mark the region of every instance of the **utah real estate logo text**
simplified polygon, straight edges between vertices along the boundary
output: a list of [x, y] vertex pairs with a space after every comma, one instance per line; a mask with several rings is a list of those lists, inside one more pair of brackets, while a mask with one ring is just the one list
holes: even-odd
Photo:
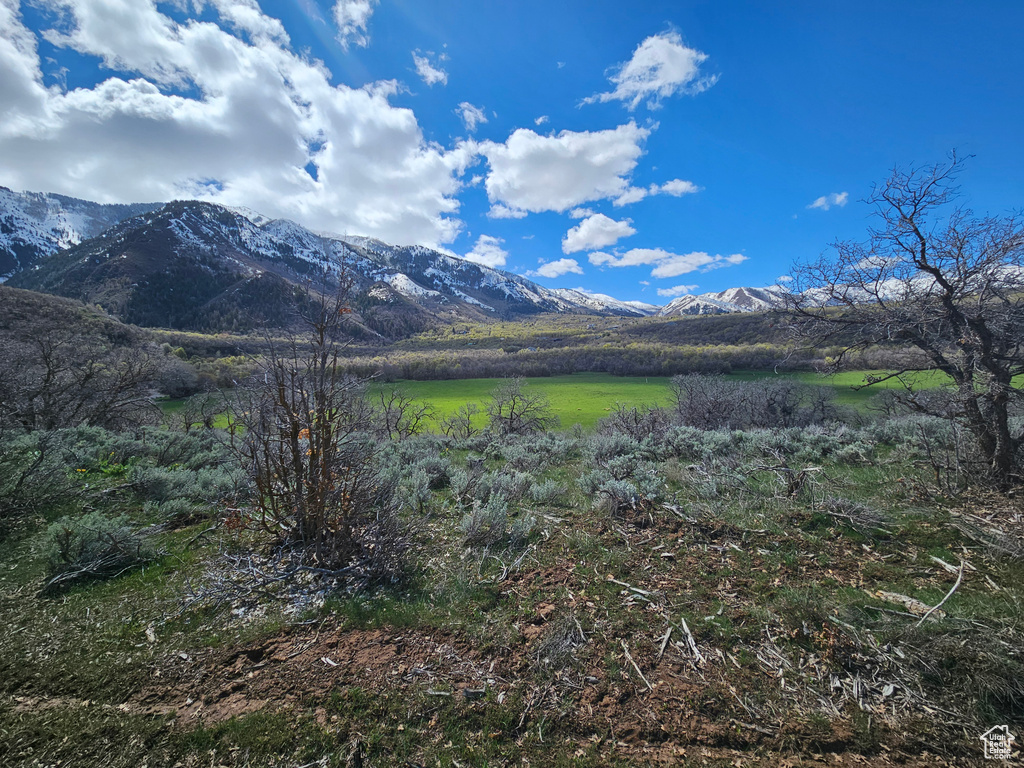
[[990, 729], [980, 737], [984, 744], [985, 759], [1010, 760], [1012, 751], [1012, 743], [1016, 740], [1014, 736], [1006, 725], [999, 725]]

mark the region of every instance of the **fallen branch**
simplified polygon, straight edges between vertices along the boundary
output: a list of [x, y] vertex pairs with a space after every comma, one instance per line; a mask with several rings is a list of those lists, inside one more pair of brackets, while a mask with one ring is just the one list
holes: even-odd
[[638, 594], [648, 596], [654, 595], [654, 592], [639, 588], [614, 578], [609, 574], [606, 579], [607, 581], [624, 587]]
[[953, 586], [941, 601], [936, 605], [928, 610], [921, 618], [915, 626], [915, 628], [920, 627], [927, 618], [945, 604], [958, 588], [962, 582], [965, 568], [965, 561], [961, 560], [958, 576]]
[[658, 658], [660, 660], [664, 654], [666, 648], [672, 633], [672, 626], [670, 625], [666, 631], [661, 643], [659, 651]]
[[774, 736], [776, 735], [775, 731], [770, 730], [754, 724], [744, 723], [732, 717], [729, 722], [743, 728], [755, 731], [768, 736]]
[[631, 655], [627, 646], [624, 640], [620, 640], [625, 656], [629, 661], [649, 690], [653, 690], [653, 687], [643, 674], [639, 667]]
[[686, 637], [688, 645], [695, 658], [698, 663], [702, 664], [706, 663], [706, 659], [700, 652], [697, 646], [694, 638], [684, 618], [680, 616], [680, 621], [682, 629]]

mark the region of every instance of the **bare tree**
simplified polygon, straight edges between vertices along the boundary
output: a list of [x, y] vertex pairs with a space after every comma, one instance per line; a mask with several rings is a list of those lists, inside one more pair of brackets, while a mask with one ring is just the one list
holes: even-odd
[[507, 380], [496, 388], [492, 394], [491, 400], [486, 404], [485, 409], [489, 416], [489, 429], [501, 435], [533, 433], [546, 430], [558, 424], [558, 418], [551, 413], [550, 404], [545, 394], [540, 392], [533, 393], [524, 391], [526, 384], [520, 376]]
[[455, 411], [440, 421], [440, 426], [445, 435], [452, 438], [470, 438], [480, 433], [481, 429], [474, 424], [474, 416], [480, 412], [479, 406], [475, 403], [470, 402], [462, 405]]
[[684, 425], [708, 430], [730, 427], [738, 429], [748, 425], [748, 409], [746, 399], [747, 392], [742, 383], [726, 379], [721, 375], [686, 374], [673, 377], [670, 383], [677, 419]]
[[[848, 353], [877, 345], [896, 345], [916, 349], [900, 370], [867, 379], [867, 385], [895, 378], [903, 384], [906, 404], [917, 410], [957, 420], [969, 430], [995, 484], [1004, 489], [1021, 480], [1015, 456], [1021, 435], [1010, 434], [1010, 403], [1021, 394], [1013, 379], [1024, 371], [1024, 227], [1016, 217], [979, 217], [955, 203], [959, 193], [954, 181], [964, 162], [953, 153], [950, 162], [925, 168], [897, 169], [869, 198], [880, 224], [870, 229], [867, 242], [840, 241], [816, 262], [797, 266], [791, 304], [799, 329], [820, 344], [837, 344], [840, 350], [835, 361], [840, 366]], [[942, 397], [923, 393], [914, 374], [924, 371], [941, 371], [951, 380]]]
[[179, 424], [182, 430], [187, 433], [194, 428], [209, 430], [213, 429], [218, 419], [225, 413], [225, 397], [219, 393], [211, 392], [206, 392], [190, 396], [179, 413]]
[[673, 377], [670, 383], [676, 419], [682, 424], [703, 429], [716, 429], [785, 428], [823, 422], [837, 418], [838, 412], [832, 401], [833, 394], [830, 388], [808, 386], [784, 377], [768, 377], [747, 381], [730, 379], [720, 374], [685, 374]]
[[61, 299], [44, 299], [28, 292], [0, 287], [0, 423], [25, 431], [55, 429], [83, 424], [114, 428], [156, 420], [160, 416], [151, 396], [159, 378], [163, 355], [157, 347], [127, 327]]
[[401, 440], [421, 433], [426, 429], [428, 420], [434, 416], [434, 408], [428, 403], [421, 402], [410, 396], [403, 389], [397, 388], [382, 389], [373, 400], [377, 434], [386, 439]]
[[342, 372], [339, 365], [346, 340], [343, 330], [344, 317], [349, 311], [342, 292], [335, 296], [311, 295], [307, 304], [304, 333], [294, 334], [284, 342], [267, 337], [267, 349], [255, 374], [240, 390], [232, 408], [235, 430], [234, 444], [253, 481], [252, 503], [260, 527], [312, 559], [316, 566], [336, 571], [386, 567], [401, 547], [394, 511], [393, 487], [380, 474], [376, 459], [377, 441], [370, 435], [372, 414], [364, 395], [363, 382]]
[[600, 427], [602, 431], [624, 434], [639, 442], [647, 438], [652, 438], [657, 441], [663, 439], [671, 424], [671, 416], [666, 410], [656, 406], [648, 405], [629, 406], [622, 403], [617, 403], [609, 416], [601, 420]]

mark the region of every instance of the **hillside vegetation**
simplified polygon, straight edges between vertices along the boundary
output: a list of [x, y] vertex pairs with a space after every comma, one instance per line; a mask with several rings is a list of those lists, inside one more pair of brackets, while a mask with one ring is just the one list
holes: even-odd
[[[834, 421], [812, 389], [774, 389], [778, 382], [729, 384], [717, 408], [691, 407], [709, 392], [698, 377], [676, 380], [665, 411], [620, 407], [594, 431], [546, 432], [500, 426], [451, 437], [415, 434], [378, 412], [366, 466], [388, 492], [377, 501], [400, 523], [365, 552], [358, 569], [318, 566], [264, 525], [253, 504], [251, 479], [225, 433], [175, 418], [189, 430], [143, 427], [117, 432], [85, 427], [26, 433], [3, 442], [5, 569], [0, 576], [0, 746], [16, 765], [420, 765], [777, 765], [798, 759], [808, 765], [965, 765], [980, 761], [975, 736], [994, 724], [1021, 721], [1024, 690], [1019, 584], [1024, 583], [1019, 501], [971, 492], [969, 457], [954, 461], [958, 433], [937, 419], [906, 417], [853, 428]], [[764, 429], [766, 418], [793, 426]], [[742, 431], [713, 423], [726, 417]]]
[[[392, 350], [398, 361], [424, 361], [423, 382], [353, 377], [375, 365], [370, 350], [347, 344], [345, 305], [325, 299], [303, 335], [234, 336], [140, 330], [76, 302], [0, 286], [4, 377], [0, 378], [0, 639], [0, 751], [11, 765], [208, 766], [573, 765], [981, 765], [979, 733], [1024, 719], [1021, 588], [1024, 578], [1024, 510], [1017, 495], [987, 490], [984, 459], [957, 421], [909, 413], [895, 399], [866, 410], [869, 394], [811, 372], [737, 371], [705, 364], [675, 376], [619, 377], [603, 374], [451, 380], [443, 368], [488, 359], [519, 374], [523, 360], [581, 360], [604, 349], [627, 368], [677, 351], [660, 369], [742, 348], [748, 329], [773, 323], [767, 315], [729, 322], [719, 339], [741, 343], [689, 349], [671, 343], [715, 331], [717, 319], [590, 321], [543, 316], [526, 323], [457, 325], [411, 338]], [[178, 396], [162, 415], [153, 405], [155, 392]]]

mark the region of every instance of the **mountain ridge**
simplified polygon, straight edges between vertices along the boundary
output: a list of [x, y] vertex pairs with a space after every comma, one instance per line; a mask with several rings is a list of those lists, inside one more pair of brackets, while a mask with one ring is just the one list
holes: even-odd
[[[130, 323], [196, 330], [248, 330], [260, 322], [282, 325], [306, 285], [351, 280], [357, 320], [369, 333], [391, 338], [420, 330], [432, 324], [497, 317], [510, 318], [543, 312], [628, 316], [703, 314], [771, 309], [782, 295], [769, 289], [732, 289], [714, 294], [680, 297], [663, 307], [575, 289], [549, 289], [524, 277], [422, 246], [394, 246], [373, 238], [314, 232], [290, 220], [269, 218], [249, 209], [198, 201], [174, 201], [164, 204], [108, 205], [40, 193], [15, 193], [0, 187], [0, 222], [6, 222], [0, 244], [0, 263], [11, 267], [1, 275], [14, 285], [98, 303]], [[260, 317], [242, 318], [255, 310]]]
[[161, 203], [121, 204], [109, 204], [97, 203], [54, 193], [16, 192], [0, 185], [0, 281], [5, 280], [15, 273], [32, 267], [39, 259], [97, 236], [110, 227], [125, 219], [159, 207]]
[[760, 288], [738, 287], [716, 292], [700, 294], [690, 294], [678, 297], [660, 309], [658, 316], [699, 315], [767, 311], [785, 306], [786, 295], [781, 288]]

